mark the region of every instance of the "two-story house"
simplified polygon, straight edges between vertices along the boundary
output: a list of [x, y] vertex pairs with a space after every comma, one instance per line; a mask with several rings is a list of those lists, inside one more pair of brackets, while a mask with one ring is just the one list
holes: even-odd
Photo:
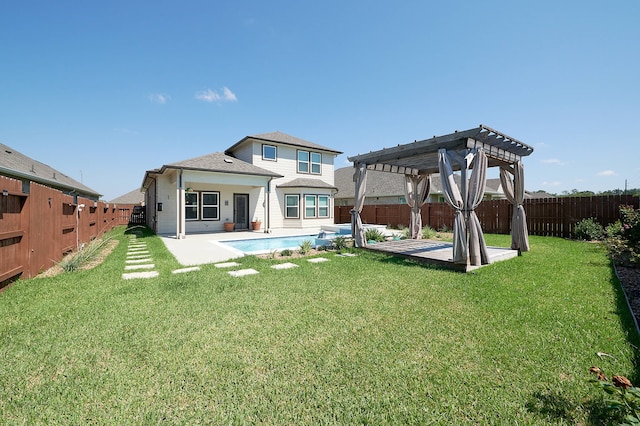
[[223, 231], [226, 223], [233, 223], [234, 230], [248, 230], [252, 221], [260, 221], [264, 231], [281, 228], [319, 228], [324, 225], [333, 223], [333, 197], [336, 191], [334, 184], [334, 158], [342, 152], [279, 132], [244, 137], [225, 151], [164, 165], [157, 169], [146, 171], [142, 185], [147, 208], [147, 224], [158, 234], [175, 234], [177, 238], [184, 238], [185, 234]]

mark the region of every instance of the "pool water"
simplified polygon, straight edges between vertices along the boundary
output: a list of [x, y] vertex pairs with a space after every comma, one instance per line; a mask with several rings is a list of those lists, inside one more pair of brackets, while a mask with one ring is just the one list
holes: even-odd
[[239, 240], [228, 240], [220, 241], [221, 244], [227, 245], [246, 254], [268, 253], [275, 250], [292, 249], [298, 249], [305, 240], [309, 240], [314, 247], [315, 243], [316, 234], [304, 235], [280, 237], [263, 238]]

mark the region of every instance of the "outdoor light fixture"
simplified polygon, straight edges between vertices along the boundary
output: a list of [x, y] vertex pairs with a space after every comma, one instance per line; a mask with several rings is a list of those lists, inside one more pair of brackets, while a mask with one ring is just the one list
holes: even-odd
[[8, 195], [8, 190], [4, 189], [3, 188], [2, 195], [4, 196], [8, 196], [9, 194]]

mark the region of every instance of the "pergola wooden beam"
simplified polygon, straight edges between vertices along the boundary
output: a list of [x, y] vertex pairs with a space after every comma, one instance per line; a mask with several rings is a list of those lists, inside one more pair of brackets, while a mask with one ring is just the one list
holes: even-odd
[[533, 152], [533, 148], [511, 137], [484, 125], [480, 125], [479, 127], [442, 136], [436, 136], [432, 138], [358, 155], [348, 158], [356, 167], [360, 164], [366, 164], [368, 169], [415, 175], [422, 174], [433, 174], [438, 173], [438, 149], [444, 149], [451, 151], [460, 151], [479, 148], [483, 149], [489, 159], [489, 167], [508, 164], [512, 164]]

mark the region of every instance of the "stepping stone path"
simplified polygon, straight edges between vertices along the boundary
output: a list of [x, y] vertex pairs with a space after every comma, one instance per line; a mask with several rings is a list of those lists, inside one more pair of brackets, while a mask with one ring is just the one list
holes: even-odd
[[148, 250], [145, 242], [136, 240], [142, 233], [134, 233], [130, 238], [126, 261], [125, 271], [137, 271], [135, 272], [127, 272], [122, 274], [122, 279], [144, 279], [157, 277], [160, 273], [156, 271], [138, 271], [152, 269], [156, 266], [152, 263], [152, 258]]
[[193, 267], [190, 267], [178, 269], [172, 271], [173, 274], [187, 273], [188, 272], [198, 271], [201, 269], [197, 266]]
[[272, 265], [271, 268], [279, 270], [284, 269], [288, 269], [296, 267], [298, 267], [299, 266], [293, 263], [288, 262], [286, 263], [279, 264], [275, 265]]

